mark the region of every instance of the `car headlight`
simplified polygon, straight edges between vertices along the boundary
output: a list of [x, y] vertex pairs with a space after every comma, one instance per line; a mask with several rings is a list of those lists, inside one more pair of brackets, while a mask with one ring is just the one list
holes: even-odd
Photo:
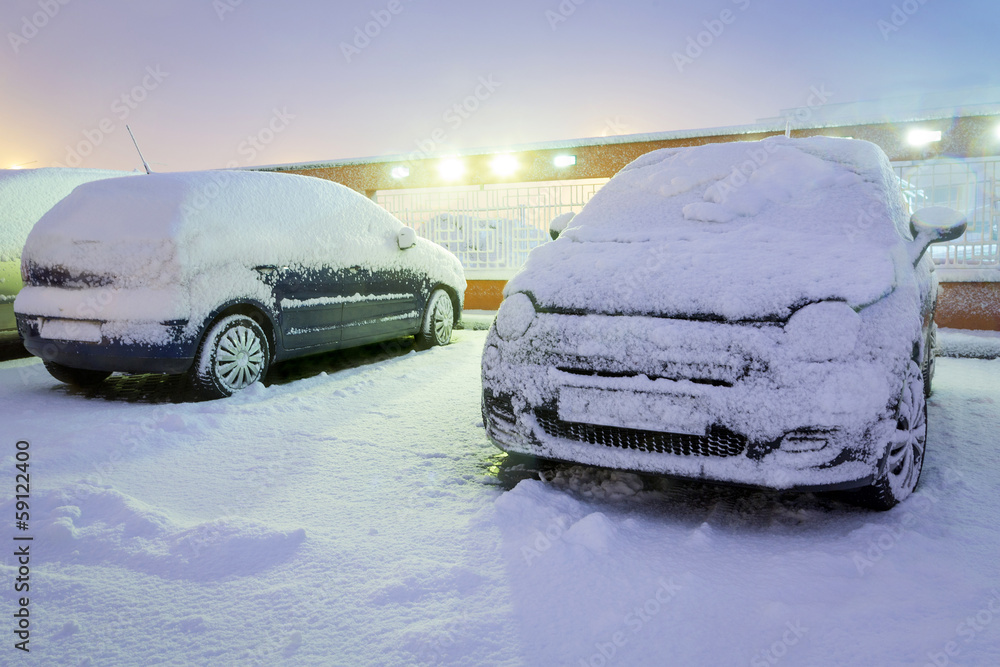
[[535, 317], [535, 308], [530, 298], [525, 293], [516, 293], [506, 298], [499, 309], [495, 324], [497, 333], [502, 340], [509, 341], [516, 340], [525, 334]]
[[807, 305], [794, 313], [784, 327], [785, 342], [792, 357], [808, 361], [826, 361], [845, 356], [854, 349], [861, 326], [861, 317], [848, 305], [842, 301], [825, 301]]

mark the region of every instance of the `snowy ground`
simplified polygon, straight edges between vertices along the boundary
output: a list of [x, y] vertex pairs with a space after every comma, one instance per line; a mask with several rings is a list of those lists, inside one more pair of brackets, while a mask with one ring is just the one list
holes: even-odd
[[[827, 497], [766, 493], [565, 466], [545, 473], [549, 481], [521, 480], [484, 437], [479, 410], [479, 362], [485, 331], [460, 330], [452, 346], [424, 352], [376, 348], [276, 367], [275, 382], [227, 400], [197, 403], [162, 402], [162, 387], [123, 383], [93, 394], [70, 391], [47, 376], [34, 358], [0, 362], [0, 415], [5, 439], [0, 507], [5, 557], [1, 664], [74, 665], [407, 665], [411, 664], [538, 665], [1000, 665], [1000, 360], [941, 359], [930, 409], [929, 456], [917, 494], [889, 514], [866, 513]], [[17, 599], [13, 536], [30, 536], [30, 656], [13, 649]], [[27, 532], [14, 529], [15, 444], [30, 442], [30, 520]]]

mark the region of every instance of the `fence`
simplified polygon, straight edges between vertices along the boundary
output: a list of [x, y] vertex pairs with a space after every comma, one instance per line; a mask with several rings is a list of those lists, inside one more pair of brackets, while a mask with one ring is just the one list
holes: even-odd
[[550, 239], [548, 228], [550, 221], [563, 213], [579, 211], [608, 179], [550, 182], [527, 185], [494, 185], [405, 190], [385, 190], [376, 192], [375, 201], [417, 231], [419, 235], [442, 245], [457, 255], [462, 262], [468, 276], [474, 278], [507, 279], [520, 268], [532, 248]]
[[1000, 158], [983, 158], [944, 159], [893, 163], [911, 210], [929, 206], [947, 206], [966, 213], [969, 225], [963, 237], [952, 242], [932, 245], [931, 254], [936, 264], [946, 268], [970, 269], [997, 268], [1000, 264], [998, 253], [998, 223], [1000, 219], [1000, 182], [997, 177]]
[[[508, 279], [524, 262], [530, 249], [549, 240], [548, 225], [551, 220], [562, 213], [579, 211], [608, 179], [592, 179], [520, 185], [494, 185], [425, 189], [377, 191], [375, 200], [422, 236], [446, 247], [460, 258], [470, 278]], [[934, 245], [931, 251], [934, 261], [942, 267], [964, 269], [1000, 268], [998, 224], [1000, 220], [1000, 158], [966, 158], [902, 162], [892, 164], [912, 211], [927, 206], [947, 206], [960, 210], [968, 216], [968, 228], [963, 237], [951, 243]]]

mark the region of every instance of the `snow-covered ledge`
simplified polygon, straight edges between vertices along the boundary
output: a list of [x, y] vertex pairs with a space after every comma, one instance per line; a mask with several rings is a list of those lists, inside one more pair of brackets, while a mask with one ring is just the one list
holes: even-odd
[[985, 283], [991, 283], [1000, 282], [1000, 267], [978, 268], [938, 267], [934, 270], [940, 282], [956, 283], [968, 283], [972, 282]]

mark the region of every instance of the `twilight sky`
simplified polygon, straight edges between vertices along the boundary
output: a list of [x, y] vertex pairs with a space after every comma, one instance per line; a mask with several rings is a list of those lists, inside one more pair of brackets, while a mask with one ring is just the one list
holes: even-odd
[[812, 88], [829, 94], [829, 103], [875, 100], [910, 93], [930, 94], [1000, 84], [995, 42], [1000, 13], [996, 0], [949, 2], [942, 0], [714, 0], [707, 2], [613, 0], [369, 0], [352, 2], [233, 0], [5, 0], [0, 7], [0, 167], [75, 166], [126, 169], [141, 167], [124, 126], [128, 122], [153, 170], [170, 171], [456, 150], [578, 138], [747, 124], [808, 103]]

